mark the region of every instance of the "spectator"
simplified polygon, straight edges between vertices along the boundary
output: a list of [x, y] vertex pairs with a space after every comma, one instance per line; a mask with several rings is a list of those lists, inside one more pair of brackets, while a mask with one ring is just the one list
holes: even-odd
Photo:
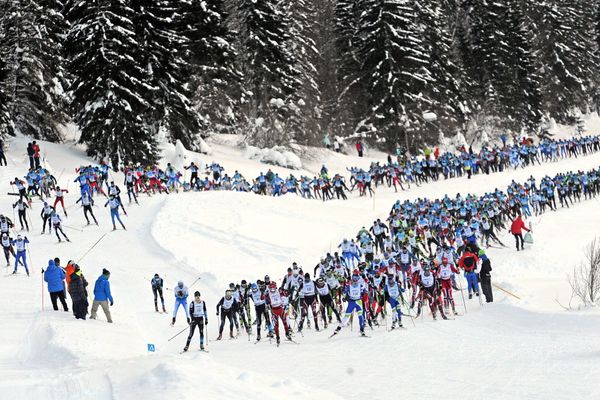
[[74, 265], [73, 273], [69, 277], [68, 289], [72, 302], [72, 308], [76, 319], [86, 319], [88, 303], [86, 287], [89, 286], [78, 265], [69, 263], [69, 265]]
[[102, 275], [96, 280], [94, 290], [94, 298], [91, 311], [90, 319], [96, 319], [96, 314], [99, 306], [101, 306], [105, 315], [107, 319], [107, 322], [112, 323], [111, 312], [110, 314], [109, 303], [111, 307], [114, 304], [110, 289], [110, 285], [108, 280], [110, 276], [110, 272], [104, 268], [102, 271]]
[[68, 307], [66, 302], [65, 293], [65, 286], [64, 282], [65, 278], [65, 273], [60, 267], [56, 265], [54, 260], [49, 260], [47, 268], [44, 273], [44, 281], [48, 283], [48, 292], [49, 292], [53, 308], [56, 311], [58, 311], [57, 299], [59, 299], [63, 307], [64, 311], [68, 311]]

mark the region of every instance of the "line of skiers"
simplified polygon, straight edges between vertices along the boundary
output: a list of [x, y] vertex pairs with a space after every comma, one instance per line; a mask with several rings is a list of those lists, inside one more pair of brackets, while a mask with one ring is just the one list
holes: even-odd
[[[468, 298], [485, 296], [486, 302], [492, 302], [491, 262], [482, 246], [489, 246], [491, 242], [504, 246], [496, 233], [505, 228], [516, 237], [520, 235], [519, 229], [526, 229], [521, 215], [531, 216], [531, 206], [540, 213], [556, 209], [555, 197], [558, 193], [560, 203], [594, 197], [600, 193], [600, 167], [586, 172], [582, 171], [557, 174], [553, 177], [546, 176], [538, 182], [532, 177], [520, 184], [512, 181], [505, 192], [497, 189], [481, 196], [468, 195], [434, 200], [422, 199], [395, 203], [386, 221], [376, 220], [368, 230], [364, 226], [357, 234], [355, 239], [344, 239], [339, 245], [340, 252], [327, 253], [314, 268], [313, 276], [295, 263], [290, 267], [279, 285], [268, 277], [249, 284], [244, 280], [239, 284], [232, 283], [216, 307], [221, 318], [218, 340], [222, 338], [226, 322], [229, 322], [229, 337], [237, 337], [243, 327], [250, 336], [253, 317], [256, 322], [256, 339], [260, 340], [263, 328], [280, 343], [279, 323], [281, 319], [285, 336], [290, 339], [293, 331], [302, 332], [304, 326], [313, 323], [316, 331], [331, 324], [334, 315], [338, 323], [334, 335], [341, 330], [356, 312], [362, 335], [366, 327], [381, 324], [390, 309], [393, 329], [402, 326], [403, 311], [413, 317], [420, 316], [427, 305], [434, 319], [438, 314], [445, 320], [449, 314], [458, 315], [454, 294], [455, 290], [463, 293], [460, 275], [464, 276]], [[540, 196], [534, 206], [529, 200], [533, 194]], [[517, 240], [517, 250], [523, 249], [522, 240]], [[415, 315], [409, 314], [416, 307]]]

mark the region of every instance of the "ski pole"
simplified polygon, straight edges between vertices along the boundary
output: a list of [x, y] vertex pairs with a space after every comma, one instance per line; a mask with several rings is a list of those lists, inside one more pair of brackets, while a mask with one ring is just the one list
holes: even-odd
[[42, 311], [44, 311], [44, 270], [42, 267], [41, 272], [41, 301]]
[[467, 312], [466, 301], [465, 301], [463, 289], [462, 284], [462, 282], [460, 278], [460, 274], [457, 275], [459, 275], [458, 277], [459, 283], [461, 294], [463, 300], [463, 304], [465, 309], [465, 315]]
[[198, 277], [188, 288], [189, 289], [191, 289], [201, 278], [202, 277]]
[[83, 229], [77, 228], [71, 226], [65, 225], [63, 224], [62, 226], [66, 228], [67, 228], [81, 232], [83, 232]]
[[90, 251], [95, 248], [98, 243], [106, 236], [106, 232], [85, 252], [76, 263], [79, 264], [83, 258], [85, 258]]
[[498, 285], [494, 283], [492, 283], [493, 286], [498, 289], [514, 297], [519, 300], [521, 300], [521, 298], [510, 292], [504, 289]]
[[173, 336], [169, 339], [167, 340], [170, 341], [176, 337], [178, 336], [189, 328], [189, 327], [190, 326], [186, 327], [182, 330]]

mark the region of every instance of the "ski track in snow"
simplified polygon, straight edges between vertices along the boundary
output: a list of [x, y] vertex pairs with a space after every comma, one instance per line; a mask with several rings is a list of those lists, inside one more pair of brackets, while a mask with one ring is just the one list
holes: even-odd
[[[278, 349], [266, 339], [254, 346], [243, 332], [239, 339], [214, 342], [219, 325], [213, 310], [229, 281], [255, 280], [266, 273], [279, 282], [292, 261], [298, 261], [310, 274], [319, 257], [375, 218], [384, 218], [395, 200], [483, 192], [498, 187], [504, 189], [512, 178], [518, 181], [572, 169], [588, 169], [600, 165], [600, 154], [503, 173], [437, 182], [396, 194], [388, 188], [378, 190], [374, 199], [359, 198], [353, 193], [349, 201], [315, 201], [288, 196], [275, 198], [228, 192], [193, 193], [139, 198], [142, 206], [131, 205], [123, 220], [129, 231], [110, 232], [80, 264], [88, 281], [90, 294], [103, 266], [109, 269], [115, 305], [111, 310], [115, 324], [107, 324], [101, 309], [96, 321], [75, 321], [70, 313], [49, 311], [49, 297], [44, 288], [45, 311], [41, 311], [40, 271], [50, 257], [59, 256], [64, 266], [69, 259], [76, 260], [110, 228], [109, 213], [100, 198], [94, 210], [101, 227], [86, 227], [83, 233], [67, 230], [74, 243], [56, 245], [56, 236], [39, 235], [39, 199], [30, 214], [34, 227], [29, 235], [32, 276], [0, 277], [0, 323], [3, 328], [0, 344], [0, 398], [39, 399], [163, 399], [169, 395], [182, 399], [240, 397], [251, 399], [412, 398], [426, 396], [462, 399], [600, 399], [599, 367], [600, 347], [600, 315], [596, 309], [566, 313], [554, 302], [569, 303], [566, 275], [580, 258], [581, 247], [600, 232], [599, 200], [584, 201], [574, 207], [534, 218], [534, 244], [518, 254], [508, 233], [499, 236], [510, 249], [489, 249], [494, 282], [522, 297], [520, 302], [495, 289], [495, 303], [481, 307], [477, 299], [467, 300], [467, 313], [453, 321], [432, 321], [428, 313], [413, 323], [405, 316], [404, 330], [387, 333], [382, 327], [367, 332], [371, 339], [360, 339], [356, 328], [346, 327], [336, 338], [328, 339], [333, 326], [321, 333], [306, 329], [303, 336], [295, 335], [300, 345], [283, 343]], [[189, 291], [200, 290], [209, 308], [208, 353], [190, 352], [179, 356], [188, 332], [168, 342], [169, 338], [186, 326], [181, 309], [175, 327], [169, 327], [173, 303], [171, 290], [164, 291], [168, 314], [156, 314], [152, 308], [152, 295], [148, 281], [155, 272], [161, 274], [168, 289], [181, 279], [189, 286], [198, 276], [202, 279]], [[78, 192], [73, 167], [88, 162], [80, 150], [41, 142], [47, 163], [60, 178], [61, 186], [70, 188], [65, 202], [72, 205]], [[16, 138], [7, 155], [20, 165], [0, 168], [2, 211], [12, 218], [9, 202], [15, 202], [8, 180], [24, 174], [28, 160], [18, 152], [25, 147], [25, 138]], [[225, 165], [227, 171], [237, 169], [246, 174], [271, 167], [245, 160], [235, 163], [238, 155], [232, 151]], [[331, 172], [354, 164], [355, 158], [333, 154]], [[84, 220], [78, 207], [73, 207], [65, 224], [79, 227]], [[462, 296], [456, 291], [457, 310], [464, 314]], [[207, 162], [226, 152], [226, 146], [216, 146], [216, 153]], [[148, 355], [145, 344], [154, 343], [158, 352]], [[190, 350], [196, 349], [199, 340], [196, 332]]]

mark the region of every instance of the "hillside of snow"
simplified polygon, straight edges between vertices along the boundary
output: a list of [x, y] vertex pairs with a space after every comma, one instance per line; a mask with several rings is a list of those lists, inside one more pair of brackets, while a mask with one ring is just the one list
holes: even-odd
[[[140, 197], [140, 205], [129, 206], [124, 222], [128, 230], [111, 232], [109, 212], [99, 198], [93, 210], [101, 225], [87, 227], [80, 208], [73, 205], [78, 196], [75, 167], [92, 163], [77, 145], [41, 143], [46, 164], [69, 192], [66, 197], [68, 215], [65, 232], [73, 242], [57, 244], [55, 236], [40, 235], [40, 201], [35, 199], [30, 214], [34, 229], [29, 233], [32, 277], [8, 275], [13, 267], [6, 268], [0, 282], [0, 375], [0, 398], [37, 399], [217, 399], [226, 398], [265, 399], [364, 399], [436, 397], [452, 399], [600, 399], [600, 312], [596, 309], [566, 312], [555, 302], [568, 303], [570, 294], [566, 276], [582, 257], [582, 247], [600, 233], [600, 200], [594, 199], [532, 219], [535, 243], [523, 252], [514, 251], [512, 237], [505, 233], [500, 237], [510, 248], [488, 250], [493, 265], [493, 282], [521, 297], [521, 301], [495, 289], [495, 303], [480, 305], [476, 299], [466, 301], [466, 310], [459, 292], [454, 294], [461, 315], [450, 321], [434, 321], [427, 315], [412, 322], [405, 317], [406, 330], [387, 332], [383, 326], [367, 332], [372, 338], [362, 339], [348, 328], [330, 341], [328, 331], [305, 330], [304, 336], [295, 335], [299, 344], [283, 343], [278, 349], [266, 339], [256, 345], [244, 335], [236, 340], [214, 341], [219, 330], [214, 308], [229, 282], [254, 281], [268, 274], [279, 283], [293, 260], [311, 271], [320, 256], [377, 219], [386, 216], [395, 200], [484, 192], [529, 177], [600, 166], [600, 153], [504, 173], [441, 181], [397, 193], [381, 187], [373, 198], [359, 198], [354, 192], [348, 201], [305, 200], [291, 195], [276, 198], [230, 192], [197, 192]], [[40, 271], [52, 257], [60, 257], [63, 263], [79, 259], [101, 238], [80, 264], [91, 286], [104, 268], [111, 270], [111, 289], [116, 302], [111, 309], [114, 324], [107, 324], [101, 311], [97, 320], [76, 321], [70, 313], [52, 311]], [[220, 162], [230, 174], [236, 169], [249, 178], [270, 168], [281, 174], [316, 173], [323, 163], [334, 173], [351, 166], [367, 166], [371, 160], [385, 161], [385, 154], [374, 152], [365, 159], [316, 149], [319, 156], [304, 160], [301, 172], [267, 165], [248, 159], [225, 136], [208, 143], [213, 153], [203, 156], [165, 145], [165, 162], [188, 164], [192, 158], [205, 163]], [[170, 326], [173, 292], [166, 290], [167, 315], [155, 313], [149, 279], [158, 272], [170, 289], [180, 279], [188, 285], [201, 278], [189, 291], [200, 290], [209, 308], [208, 353], [192, 352], [181, 355], [187, 334], [167, 340], [187, 326], [181, 310], [175, 327]], [[0, 167], [0, 211], [13, 219], [9, 180], [26, 173], [25, 138], [14, 138], [7, 153], [9, 167]], [[147, 343], [156, 345], [156, 353], [147, 352]], [[122, 175], [113, 175], [115, 182], [122, 186]]]

